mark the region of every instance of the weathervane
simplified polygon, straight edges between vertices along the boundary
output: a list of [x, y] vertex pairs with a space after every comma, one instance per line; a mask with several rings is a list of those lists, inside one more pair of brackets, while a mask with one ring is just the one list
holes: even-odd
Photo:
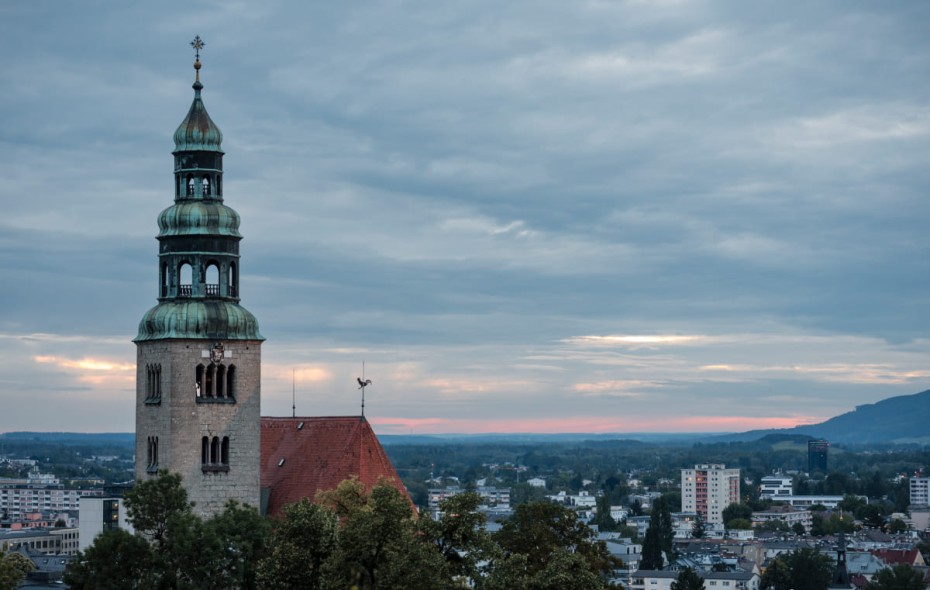
[[190, 46], [195, 49], [195, 61], [194, 66], [196, 73], [196, 81], [199, 82], [199, 72], [201, 65], [199, 58], [199, 54], [201, 49], [205, 46], [205, 44], [198, 34], [190, 43]]
[[361, 417], [364, 418], [365, 394], [365, 388], [373, 383], [370, 379], [365, 379], [365, 361], [363, 361], [362, 372], [362, 377], [356, 379], [359, 385], [359, 389], [362, 391], [361, 408]]

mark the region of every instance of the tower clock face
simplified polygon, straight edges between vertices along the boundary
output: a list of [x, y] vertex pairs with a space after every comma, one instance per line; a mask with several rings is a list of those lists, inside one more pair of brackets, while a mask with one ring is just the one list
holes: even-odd
[[222, 361], [224, 357], [224, 346], [220, 341], [214, 344], [211, 350], [211, 359], [213, 363], [218, 363]]

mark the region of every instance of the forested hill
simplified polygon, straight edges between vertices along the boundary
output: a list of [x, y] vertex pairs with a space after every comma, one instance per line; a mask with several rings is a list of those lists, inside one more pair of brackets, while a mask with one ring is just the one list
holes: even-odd
[[853, 411], [840, 415], [818, 424], [799, 426], [789, 429], [759, 430], [736, 434], [713, 437], [713, 440], [722, 442], [755, 440], [770, 434], [800, 434], [824, 438], [832, 442], [851, 444], [872, 444], [907, 443], [930, 444], [930, 389], [916, 394], [892, 397], [875, 403], [858, 406]]

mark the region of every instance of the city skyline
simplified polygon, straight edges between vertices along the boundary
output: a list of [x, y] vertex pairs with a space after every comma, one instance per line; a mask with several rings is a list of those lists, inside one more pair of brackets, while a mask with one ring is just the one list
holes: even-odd
[[656, 2], [510, 3], [307, 6], [294, 2], [104, 6], [17, 4], [0, 7], [0, 47], [3, 51], [0, 140], [0, 268], [4, 275], [0, 319], [1, 432], [17, 430], [133, 431], [136, 327], [157, 296], [157, 214], [172, 203], [172, 134], [190, 106], [194, 35], [203, 37], [203, 102], [224, 134], [226, 203], [242, 215], [241, 294], [264, 334], [262, 416], [290, 416], [294, 381], [298, 415], [357, 415], [362, 362], [369, 379], [365, 413], [379, 434], [466, 432], [724, 432], [817, 422], [878, 400], [928, 389], [928, 188], [930, 184], [930, 55], [925, 30], [930, 8], [922, 3], [825, 2], [809, 6], [666, 0]]

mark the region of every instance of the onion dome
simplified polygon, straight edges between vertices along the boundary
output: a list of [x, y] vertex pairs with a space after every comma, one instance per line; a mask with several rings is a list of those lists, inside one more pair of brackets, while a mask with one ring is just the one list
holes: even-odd
[[218, 127], [212, 120], [206, 110], [201, 97], [202, 84], [199, 79], [199, 71], [201, 67], [198, 53], [198, 58], [194, 65], [196, 72], [196, 79], [192, 87], [196, 93], [189, 111], [187, 115], [174, 133], [175, 153], [185, 151], [213, 151], [223, 153], [221, 147], [222, 133]]
[[159, 233], [157, 237], [208, 235], [241, 238], [239, 231], [240, 218], [238, 212], [219, 201], [186, 200], [177, 202], [173, 205], [162, 211], [158, 218]]
[[166, 339], [253, 340], [264, 340], [259, 331], [258, 321], [251, 312], [232, 301], [187, 299], [183, 300], [163, 301], [145, 313], [141, 321], [135, 342]]

